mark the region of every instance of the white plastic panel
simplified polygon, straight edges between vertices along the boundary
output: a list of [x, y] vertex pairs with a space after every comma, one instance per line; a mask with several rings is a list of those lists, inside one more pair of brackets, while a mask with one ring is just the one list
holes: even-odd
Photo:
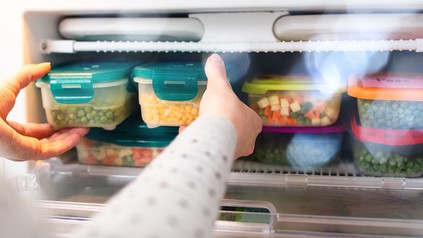
[[169, 18], [165, 17], [161, 18], [157, 17], [153, 18], [133, 18], [135, 17], [127, 18], [108, 17], [110, 18], [67, 18], [61, 21], [59, 25], [59, 30], [62, 36], [68, 39], [81, 40], [147, 40], [164, 41], [168, 40], [183, 41], [199, 41], [203, 35], [203, 26], [199, 20], [191, 18]]
[[284, 41], [297, 40], [380, 40], [386, 39], [399, 40], [401, 39], [406, 40], [419, 38], [423, 38], [423, 14], [403, 14], [388, 13], [382, 14], [373, 13], [371, 14], [319, 14], [284, 16], [276, 21], [274, 27], [274, 31], [277, 38]]
[[39, 1], [26, 3], [26, 9], [36, 11], [53, 11], [80, 12], [90, 13], [108, 10], [109, 11], [119, 12], [124, 11], [130, 12], [139, 11], [170, 12], [193, 12], [216, 11], [242, 11], [249, 10], [253, 11], [262, 10], [298, 10], [302, 11], [309, 10], [323, 10], [327, 11], [334, 10], [347, 10], [347, 11], [368, 9], [379, 10], [404, 10], [423, 9], [423, 3], [419, 0], [374, 0], [370, 1], [366, 0], [346, 0], [342, 1], [336, 0], [299, 0], [295, 1], [289, 0], [246, 0], [226, 1], [222, 0], [212, 1], [183, 0], [176, 3], [171, 0], [159, 0], [155, 1], [143, 0], [127, 0], [124, 5], [120, 0], [111, 0], [104, 4], [104, 1], [98, 0], [84, 1], [86, 0], [78, 0], [62, 2], [58, 2], [53, 0], [41, 0]]

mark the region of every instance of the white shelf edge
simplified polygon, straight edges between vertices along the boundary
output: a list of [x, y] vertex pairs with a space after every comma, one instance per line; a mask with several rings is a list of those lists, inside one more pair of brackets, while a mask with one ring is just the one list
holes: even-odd
[[43, 54], [62, 53], [97, 52], [198, 52], [228, 52], [232, 53], [241, 52], [332, 52], [338, 52], [342, 51], [347, 52], [384, 51], [408, 51], [423, 52], [423, 39], [407, 40], [387, 40], [339, 41], [292, 41], [288, 42], [284, 41], [280, 42], [158, 42], [136, 41], [84, 41], [62, 40], [54, 40], [48, 39], [41, 42], [41, 50]]

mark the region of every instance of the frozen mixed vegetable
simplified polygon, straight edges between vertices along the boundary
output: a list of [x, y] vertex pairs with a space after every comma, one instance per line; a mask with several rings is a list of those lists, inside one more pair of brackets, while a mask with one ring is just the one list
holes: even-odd
[[327, 96], [317, 92], [303, 91], [282, 91], [280, 92], [269, 92], [263, 95], [249, 95], [251, 108], [259, 114], [262, 120], [264, 125], [291, 126], [327, 126], [333, 123], [338, 119], [341, 101], [341, 95], [339, 94]]
[[153, 159], [161, 153], [164, 147], [138, 147], [122, 146], [110, 143], [93, 140], [87, 138], [83, 138], [77, 146], [78, 159], [81, 163], [85, 164], [96, 165], [119, 166], [139, 167], [143, 167], [150, 163]]

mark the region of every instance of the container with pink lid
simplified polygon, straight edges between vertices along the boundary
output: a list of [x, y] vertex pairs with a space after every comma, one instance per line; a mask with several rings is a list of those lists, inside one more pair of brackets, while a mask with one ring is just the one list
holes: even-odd
[[263, 127], [263, 131], [257, 139], [255, 150], [252, 156], [254, 160], [267, 164], [285, 166], [289, 166], [295, 169], [306, 171], [320, 168], [337, 161], [343, 143], [344, 135], [347, 129], [343, 124], [339, 122], [331, 126], [325, 127]]

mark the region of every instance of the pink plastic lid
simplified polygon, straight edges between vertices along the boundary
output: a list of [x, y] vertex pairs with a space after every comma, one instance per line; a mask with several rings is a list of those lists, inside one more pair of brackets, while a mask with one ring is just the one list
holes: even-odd
[[410, 145], [423, 144], [423, 130], [400, 130], [382, 129], [368, 128], [358, 125], [356, 118], [352, 115], [351, 122], [351, 129], [355, 137], [359, 140], [364, 142], [368, 142], [387, 145], [394, 146], [403, 146]]
[[288, 133], [292, 134], [296, 133], [313, 134], [322, 134], [337, 133], [341, 133], [346, 131], [347, 129], [345, 125], [340, 122], [339, 123], [340, 119], [338, 122], [330, 126], [322, 127], [276, 127], [264, 126], [262, 130], [264, 132], [284, 133]]

